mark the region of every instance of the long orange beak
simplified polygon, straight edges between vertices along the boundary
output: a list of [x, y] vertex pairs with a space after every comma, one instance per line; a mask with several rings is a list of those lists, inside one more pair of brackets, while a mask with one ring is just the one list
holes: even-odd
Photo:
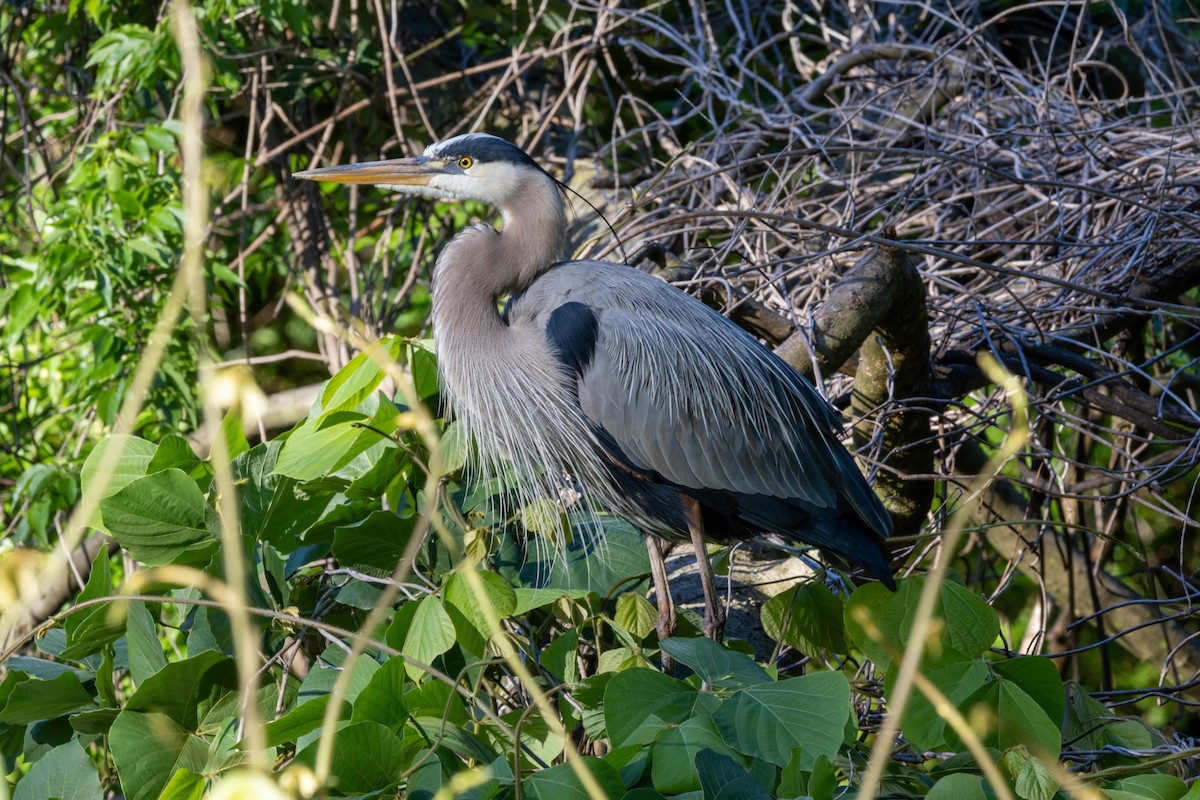
[[418, 157], [332, 166], [293, 173], [291, 177], [299, 179], [361, 185], [404, 186], [427, 186], [432, 177], [446, 172], [443, 161], [422, 156]]

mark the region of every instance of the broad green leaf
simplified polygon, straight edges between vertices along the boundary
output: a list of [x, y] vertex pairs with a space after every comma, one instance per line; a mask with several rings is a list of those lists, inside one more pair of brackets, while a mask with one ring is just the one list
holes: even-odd
[[439, 388], [439, 382], [436, 357], [431, 339], [409, 341], [408, 356], [409, 369], [417, 395], [423, 401], [433, 398], [437, 395]]
[[695, 764], [702, 790], [704, 800], [771, 800], [770, 796], [756, 780], [740, 765], [731, 756], [711, 750], [702, 750], [695, 756]]
[[709, 716], [701, 715], [690, 718], [679, 725], [667, 729], [654, 742], [651, 748], [651, 776], [655, 790], [667, 795], [671, 795], [701, 789], [701, 780], [696, 767], [697, 755], [703, 750], [729, 755], [731, 751], [721, 738]]
[[339, 527], [335, 531], [331, 550], [341, 566], [351, 568], [376, 577], [385, 577], [392, 574], [403, 555], [414, 527], [415, 519], [403, 519], [390, 511], [378, 510], [372, 512], [365, 518], [355, 523]]
[[[538, 771], [523, 782], [523, 796], [532, 800], [591, 800], [591, 796], [585, 789], [575, 772], [576, 765], [568, 763], [558, 765]], [[599, 786], [603, 796], [610, 798], [619, 798], [624, 794], [625, 788], [620, 776], [616, 769], [599, 759], [591, 757], [582, 757], [576, 763], [589, 771]]]
[[[899, 579], [897, 591], [893, 593], [878, 583], [867, 584], [858, 588], [847, 602], [845, 612], [846, 630], [854, 641], [878, 667], [885, 669], [891, 664], [893, 656], [902, 653], [908, 645], [920, 594], [925, 582], [923, 578]], [[925, 643], [927, 653], [926, 668], [932, 663], [968, 660], [982, 655], [993, 643], [999, 632], [999, 622], [995, 611], [971, 591], [956, 583], [946, 582], [941, 589], [934, 613], [937, 621], [931, 628], [931, 635], [937, 637]], [[873, 626], [884, 639], [880, 642], [868, 633], [868, 625]]]
[[321, 516], [328, 506], [329, 494], [297, 492], [297, 480], [274, 472], [282, 444], [276, 440], [255, 447], [237, 457], [233, 464], [233, 475], [239, 486], [242, 531], [247, 536], [267, 541], [284, 553], [290, 553], [300, 546], [302, 536]]
[[19, 781], [12, 796], [12, 800], [46, 800], [51, 797], [60, 800], [102, 800], [104, 795], [95, 767], [78, 742], [72, 740], [54, 748], [40, 758]]
[[[314, 664], [302, 683], [297, 697], [298, 703], [305, 703], [312, 699], [327, 695], [331, 692], [342, 671], [341, 659], [345, 657], [345, 651], [331, 649], [336, 663], [327, 662], [324, 656]], [[354, 660], [353, 673], [346, 690], [345, 701], [352, 704], [380, 668], [379, 664], [370, 657], [361, 656]], [[326, 651], [326, 656], [331, 655], [330, 651]]]
[[739, 752], [766, 760], [781, 767], [788, 763], [794, 748], [800, 747], [808, 760], [822, 754], [832, 759], [840, 749], [850, 711], [850, 689], [846, 678], [839, 672], [819, 672], [813, 674], [744, 689], [725, 700], [713, 715], [717, 727], [727, 742]]
[[321, 726], [330, 695], [324, 694], [300, 704], [284, 715], [264, 726], [268, 746], [273, 747], [289, 742], [295, 742], [302, 736], [315, 730]]
[[1040, 656], [1024, 656], [990, 663], [991, 668], [998, 676], [1017, 685], [1037, 703], [1053, 723], [1061, 725], [1064, 718], [1066, 702], [1065, 689], [1058, 671], [1053, 662], [1048, 658]]
[[[103, 647], [119, 639], [125, 632], [124, 614], [109, 615], [114, 605], [106, 601], [69, 616], [63, 622], [66, 646], [57, 655], [67, 659], [80, 660], [97, 652]], [[102, 547], [95, 556], [87, 583], [76, 599], [77, 606], [112, 594], [112, 580], [111, 569], [107, 548]]]
[[[156, 445], [144, 439], [127, 435], [112, 435], [100, 441], [86, 459], [81, 471], [81, 486], [85, 493], [93, 489], [96, 484], [102, 482], [104, 487], [99, 495], [101, 499], [114, 495], [134, 480], [145, 475], [157, 451]], [[87, 524], [104, 531], [100, 510], [98, 506]], [[112, 467], [106, 466], [107, 457], [119, 451], [120, 455]]]
[[733, 651], [705, 637], [684, 638], [672, 637], [660, 643], [662, 650], [676, 660], [692, 669], [708, 684], [735, 685], [751, 685], [769, 683], [773, 680], [769, 673], [748, 655]]
[[162, 439], [155, 450], [154, 455], [145, 469], [145, 475], [169, 469], [178, 469], [193, 477], [195, 471], [202, 463], [193, 451], [187, 440], [180, 436], [171, 434]]
[[616, 673], [608, 682], [603, 695], [604, 723], [612, 746], [618, 747], [634, 740], [645, 742], [652, 740], [665, 725], [682, 723], [697, 714], [712, 712], [718, 702], [712, 695], [702, 694], [683, 682], [649, 669], [636, 668]]
[[120, 709], [116, 708], [102, 708], [92, 711], [86, 711], [73, 714], [68, 718], [72, 728], [80, 734], [107, 734]]
[[392, 336], [378, 341], [356, 356], [325, 384], [320, 400], [321, 416], [327, 416], [335, 412], [355, 410], [382, 382], [386, 374], [376, 360], [395, 362], [398, 358], [403, 341]]
[[397, 429], [397, 411], [389, 401], [377, 401], [367, 404], [367, 412], [338, 411], [326, 416], [306, 419], [295, 428], [284, 444], [275, 467], [275, 472], [303, 482], [334, 474], [361, 453], [385, 440], [384, 437]]
[[154, 620], [143, 601], [132, 601], [126, 604], [126, 634], [130, 671], [134, 681], [137, 686], [164, 667], [167, 663]]
[[[490, 637], [492, 633], [489, 627], [478, 598], [467, 579], [459, 570], [448, 576], [444, 589], [445, 602], [458, 608], [482, 636]], [[511, 616], [517, 604], [516, 596], [511, 585], [499, 575], [491, 571], [476, 570], [482, 585], [484, 596], [483, 600], [492, 610], [495, 617], [501, 621]]]
[[[531, 553], [521, 571], [521, 581], [526, 585], [566, 591], [576, 590], [593, 591], [605, 597], [618, 585], [635, 591], [639, 584], [628, 581], [632, 576], [649, 576], [649, 558], [643, 536], [626, 522], [615, 518], [605, 517], [600, 522], [577, 526], [571, 541], [563, 553], [546, 552], [551, 548], [544, 546]], [[602, 529], [596, 529], [602, 522]]]
[[358, 694], [354, 701], [350, 718], [352, 722], [373, 721], [381, 724], [394, 732], [398, 732], [403, 726], [408, 716], [404, 700], [406, 670], [404, 659], [395, 657], [384, 662]]
[[[1045, 711], [1027, 694], [1012, 682], [1002, 679], [993, 681], [980, 688], [959, 705], [959, 710], [970, 723], [985, 745], [1002, 750], [1021, 744], [1028, 746], [1035, 755], [1057, 758], [1061, 748], [1060, 727], [1051, 722]], [[954, 748], [961, 750], [966, 748], [951, 728], [945, 730], [946, 741]]]
[[458, 472], [465, 466], [470, 454], [471, 442], [462, 423], [453, 420], [447, 427], [440, 439], [444, 474], [451, 475]]
[[1181, 800], [1188, 795], [1188, 786], [1176, 776], [1164, 774], [1143, 774], [1131, 776], [1104, 786], [1104, 793], [1112, 800]]
[[181, 767], [174, 772], [157, 800], [203, 800], [207, 783], [206, 778], [202, 775]]
[[[336, 778], [338, 792], [344, 794], [381, 793], [398, 782], [402, 772], [408, 765], [402, 740], [384, 725], [370, 721], [350, 723], [339, 730], [330, 772]], [[314, 741], [297, 755], [296, 761], [313, 766], [319, 742]]]
[[51, 680], [29, 679], [19, 684], [19, 689], [12, 692], [0, 713], [0, 723], [23, 725], [56, 718], [71, 713], [95, 708], [97, 704], [92, 695], [83, 688], [78, 677], [72, 673], [64, 673]]
[[[562, 737], [550, 727], [543, 717], [535, 713], [531, 715], [527, 709], [518, 709], [504, 714], [502, 718], [509, 726], [510, 730], [519, 730], [522, 752], [531, 754], [545, 763], [549, 764], [557, 760], [564, 750], [564, 743]], [[508, 732], [502, 732], [490, 724], [483, 729], [491, 745], [496, 751], [509, 759], [513, 758], [513, 742]]]
[[[453, 622], [437, 596], [431, 595], [420, 600], [406, 637], [403, 652], [421, 663], [431, 665], [434, 660], [453, 646], [455, 641], [455, 631]], [[406, 668], [411, 679], [419, 682], [425, 674], [420, 668], [407, 663]]]
[[822, 583], [804, 583], [771, 598], [762, 606], [761, 617], [764, 631], [772, 638], [814, 657], [824, 651], [840, 654], [847, 651], [844, 618], [844, 603]]
[[127, 709], [120, 713], [110, 728], [109, 743], [125, 797], [129, 800], [156, 800], [172, 775], [180, 767], [195, 773], [202, 773], [207, 761], [208, 747], [204, 740], [191, 734], [173, 719], [161, 713], [134, 711]]
[[551, 643], [540, 651], [540, 664], [560, 681], [566, 683], [576, 683], [579, 679], [579, 666], [578, 662], [579, 632], [577, 628], [572, 628], [552, 639]]
[[[244, 430], [242, 416], [237, 405], [233, 405], [223, 418], [210, 451], [209, 458], [215, 469], [221, 470], [236, 457], [250, 449]], [[226, 460], [222, 463], [218, 459], [219, 453], [217, 443], [223, 443], [224, 449], [223, 455]]]
[[[945, 749], [945, 722], [928, 698], [918, 690], [914, 690], [904, 711], [902, 727], [905, 737], [916, 747], [922, 750], [934, 750]], [[926, 677], [956, 706], [985, 684], [988, 674], [986, 665], [979, 658], [969, 661], [959, 661], [936, 667], [926, 672]], [[893, 664], [887, 673], [885, 684], [890, 697], [899, 669], [899, 664]]]
[[[20, 671], [31, 677], [47, 680], [55, 678], [64, 673], [73, 673], [82, 682], [86, 682], [95, 678], [94, 672], [75, 668], [69, 665], [33, 656], [11, 656], [5, 663], [5, 667], [11, 671]], [[0, 707], [3, 707], [4, 697], [0, 699]]]
[[472, 721], [462, 697], [453, 688], [440, 681], [430, 681], [410, 688], [404, 695], [404, 701], [411, 715], [444, 718], [451, 725], [466, 726]]
[[565, 590], [550, 588], [535, 588], [520, 586], [514, 589], [516, 604], [512, 612], [512, 616], [523, 616], [532, 610], [549, 605], [564, 597], [579, 599], [587, 596], [588, 591], [583, 589]]
[[220, 537], [208, 529], [206, 500], [195, 482], [179, 469], [169, 469], [139, 478], [131, 482], [114, 495], [102, 501], [101, 510], [105, 525], [115, 539], [137, 559], [150, 566], [158, 566], [172, 563], [187, 564], [205, 564], [216, 553]]
[[1012, 781], [1018, 796], [1024, 800], [1052, 800], [1058, 790], [1059, 785], [1046, 765], [1039, 759], [1031, 755], [1025, 747], [1015, 747], [1007, 751], [999, 761], [999, 765]]
[[623, 592], [617, 599], [614, 622], [617, 626], [631, 634], [637, 641], [641, 641], [656, 629], [658, 613], [656, 608], [651, 604], [638, 592]]
[[963, 773], [955, 773], [941, 778], [933, 787], [926, 796], [926, 800], [995, 800], [995, 795], [981, 776]]
[[237, 691], [238, 683], [235, 660], [214, 651], [207, 651], [190, 658], [169, 663], [142, 682], [126, 704], [126, 711], [153, 711], [169, 718], [186, 730], [197, 730], [200, 721], [212, 705], [220, 701], [226, 695]]

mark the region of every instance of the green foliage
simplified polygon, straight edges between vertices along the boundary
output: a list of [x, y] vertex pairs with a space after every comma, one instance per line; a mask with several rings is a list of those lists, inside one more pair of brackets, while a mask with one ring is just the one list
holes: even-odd
[[[923, 580], [903, 579], [895, 595], [871, 584], [846, 597], [815, 581], [795, 585], [763, 604], [760, 620], [783, 656], [771, 660], [686, 634], [658, 641], [642, 535], [618, 519], [576, 521], [564, 553], [522, 541], [496, 512], [497, 484], [465, 490], [453, 481], [471, 456], [459, 425], [445, 427], [441, 452], [450, 477], [437, 496], [426, 496], [427, 443], [412, 430], [411, 409], [391, 394], [382, 363], [402, 360], [422, 401], [437, 397], [436, 357], [422, 331], [430, 300], [420, 260], [411, 266], [414, 286], [398, 307], [393, 293], [417, 256], [414, 232], [442, 239], [469, 219], [462, 208], [438, 206], [427, 221], [387, 227], [361, 224], [391, 198], [357, 197], [356, 248], [344, 256], [360, 268], [359, 294], [314, 285], [274, 218], [296, 200], [277, 178], [302, 165], [302, 145], [266, 156], [246, 149], [247, 131], [278, 144], [281, 130], [261, 128], [268, 107], [248, 87], [247, 53], [270, 61], [270, 114], [293, 131], [343, 111], [346, 97], [369, 100], [347, 141], [355, 156], [373, 156], [418, 129], [395, 131], [377, 92], [386, 61], [379, 34], [348, 38], [327, 26], [334, 2], [218, 0], [196, 9], [212, 71], [205, 169], [219, 207], [206, 243], [208, 314], [178, 321], [136, 418], [118, 415], [178, 270], [183, 226], [177, 97], [182, 70], [163, 5], [73, 0], [66, 4], [3, 4], [0, 22], [19, 51], [2, 97], [12, 164], [2, 171], [8, 222], [0, 232], [0, 286], [6, 410], [0, 419], [5, 544], [50, 550], [82, 491], [99, 489], [100, 503], [87, 524], [121, 545], [121, 557], [101, 549], [73, 606], [6, 663], [0, 685], [0, 757], [15, 782], [12, 798], [197, 798], [249, 758], [239, 734], [246, 706], [258, 708], [270, 762], [294, 771], [316, 767], [322, 737], [336, 737], [327, 789], [333, 796], [500, 797], [586, 798], [580, 768], [611, 798], [829, 798], [854, 793], [876, 728], [875, 699], [895, 687], [900, 653], [917, 645], [926, 651], [922, 670], [991, 752], [1018, 798], [1047, 800], [1060, 791], [1054, 762], [1066, 748], [1094, 753], [1098, 784], [1113, 798], [1179, 798], [1187, 787], [1166, 770], [1130, 776], [1128, 752], [1162, 745], [1163, 736], [1136, 719], [1119, 717], [1041, 657], [1002, 658], [1001, 616], [970, 587], [942, 586], [929, 641], [909, 636]], [[251, 447], [234, 412], [210, 438], [225, 442], [232, 465], [197, 456], [190, 439], [200, 427], [201, 348], [217, 359], [315, 349], [320, 333], [280, 302], [299, 285], [318, 294], [343, 317], [386, 336], [327, 380], [307, 416], [285, 433]], [[436, 6], [449, 22], [406, 51], [432, 52], [459, 71], [467, 53], [506, 61], [517, 46], [537, 48], [578, 28], [576, 7], [558, 0], [509, 15], [477, 3]], [[994, 796], [960, 735], [919, 691], [902, 711], [903, 755], [888, 775], [897, 792], [947, 798]], [[128, 568], [185, 567], [226, 582], [225, 556], [243, 560], [248, 580], [231, 589], [253, 606], [257, 655], [235, 652], [230, 616], [210, 596], [154, 572], [137, 600], [119, 596]], [[345, 656], [407, 551], [416, 561], [361, 657], [348, 667]], [[651, 66], [645, 108], [669, 113], [682, 101], [674, 64]], [[545, 719], [504, 659], [510, 649], [531, 671], [569, 737]], [[276, 391], [328, 377], [325, 367], [284, 369], [256, 366], [256, 379]], [[243, 697], [234, 656], [252, 659], [263, 683], [255, 697]], [[448, 92], [423, 108], [446, 130], [461, 112]], [[591, 103], [579, 113], [595, 129], [608, 129], [620, 111]], [[688, 114], [676, 134], [703, 139], [712, 123]], [[491, 556], [474, 590], [462, 554]], [[339, 226], [348, 218], [346, 193], [325, 190]], [[214, 475], [229, 465], [236, 497], [223, 499]], [[361, 262], [370, 251], [392, 253], [388, 269]], [[226, 525], [239, 537], [233, 554], [221, 550]], [[680, 665], [675, 677], [657, 670], [663, 653]], [[440, 67], [413, 60], [420, 81]], [[232, 500], [236, 519], [222, 519], [221, 499]], [[347, 692], [335, 698], [334, 685], [349, 669]], [[338, 75], [336, 92], [318, 79]], [[323, 727], [332, 704], [338, 721]]]

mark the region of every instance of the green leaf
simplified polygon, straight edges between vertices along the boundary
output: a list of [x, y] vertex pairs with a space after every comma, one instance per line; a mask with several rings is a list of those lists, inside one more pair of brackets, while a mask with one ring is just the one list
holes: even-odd
[[703, 800], [771, 800], [770, 796], [747, 771], [730, 756], [704, 749], [696, 757], [696, 767], [703, 792]]
[[[945, 749], [945, 736], [946, 722], [926, 696], [916, 689], [912, 695], [904, 712], [902, 727], [905, 737], [919, 750], [934, 750]], [[959, 661], [936, 667], [926, 672], [926, 677], [956, 706], [985, 684], [988, 674], [986, 665], [979, 658], [968, 661]], [[885, 684], [890, 697], [900, 666], [894, 663], [887, 673]]]
[[781, 767], [788, 763], [794, 748], [802, 748], [807, 760], [822, 754], [832, 759], [840, 749], [850, 711], [850, 689], [847, 679], [839, 672], [820, 672], [742, 690], [723, 702], [712, 717], [726, 741], [738, 751], [770, 762]]
[[549, 645], [543, 648], [540, 653], [539, 663], [559, 681], [565, 683], [576, 683], [579, 679], [579, 632], [577, 628], [571, 628], [553, 639]]
[[0, 715], [0, 723], [23, 725], [52, 719], [75, 712], [95, 708], [97, 704], [92, 695], [83, 688], [78, 677], [72, 673], [64, 673], [50, 680], [29, 679], [21, 683], [19, 689], [11, 694]]
[[991, 663], [992, 670], [999, 676], [1017, 685], [1034, 700], [1052, 722], [1061, 725], [1064, 719], [1066, 704], [1065, 690], [1058, 670], [1050, 659], [1042, 656], [1024, 656]]
[[[63, 624], [66, 646], [58, 655], [67, 659], [81, 659], [97, 652], [103, 647], [119, 639], [125, 633], [125, 621], [123, 613], [110, 620], [110, 612], [113, 608], [113, 603], [105, 602], [85, 609], [66, 618]], [[107, 548], [100, 548], [93, 560], [91, 571], [84, 589], [75, 600], [78, 605], [109, 596], [112, 592], [112, 580], [111, 569]]]
[[520, 586], [514, 589], [516, 604], [512, 612], [513, 616], [523, 616], [532, 610], [544, 607], [553, 603], [564, 597], [576, 600], [587, 596], [589, 592], [583, 589], [565, 590], [550, 588], [535, 588]]
[[1105, 794], [1112, 800], [1135, 800], [1182, 800], [1188, 793], [1188, 787], [1177, 777], [1164, 774], [1145, 774], [1128, 777], [1104, 787]]
[[683, 682], [650, 669], [634, 668], [615, 674], [604, 689], [603, 702], [605, 727], [612, 746], [617, 747], [630, 743], [651, 741], [667, 724], [680, 724], [699, 713], [711, 713], [719, 703], [712, 695], [702, 694]]
[[[995, 680], [975, 692], [958, 707], [970, 722], [985, 745], [1002, 750], [1018, 745], [1027, 745], [1035, 754], [1056, 759], [1061, 749], [1061, 736], [1059, 726], [1051, 722], [1045, 711], [1026, 693], [1015, 684], [1006, 680]], [[947, 728], [945, 734], [948, 743], [956, 749], [966, 749], [952, 729]]]
[[564, 591], [581, 590], [607, 596], [618, 585], [628, 589], [636, 589], [638, 584], [631, 584], [628, 579], [633, 576], [649, 574], [649, 560], [644, 537], [625, 521], [607, 517], [602, 519], [602, 530], [587, 530], [593, 523], [578, 526], [571, 541], [563, 553], [549, 552], [552, 548], [542, 547], [531, 553], [521, 571], [521, 581], [527, 585]]
[[156, 625], [144, 602], [132, 601], [126, 604], [126, 633], [130, 672], [137, 686], [167, 665], [161, 642], [158, 637]]
[[[536, 772], [522, 783], [523, 796], [533, 800], [591, 800], [591, 796], [585, 789], [575, 772], [575, 766], [569, 763], [558, 765]], [[602, 760], [591, 757], [582, 757], [575, 762], [586, 769], [596, 781], [604, 797], [619, 798], [625, 793], [625, 787], [617, 770]]]
[[419, 398], [425, 400], [436, 396], [439, 389], [439, 383], [436, 357], [433, 347], [433, 340], [426, 340], [409, 341], [408, 354], [408, 362], [413, 381], [414, 387]]
[[[99, 483], [104, 483], [99, 498], [103, 499], [114, 495], [134, 480], [145, 475], [157, 451], [157, 447], [147, 440], [127, 435], [112, 435], [100, 441], [86, 459], [81, 471], [81, 489], [86, 493]], [[99, 507], [87, 523], [92, 527], [104, 530]], [[111, 467], [107, 463], [108, 459], [116, 457]]]
[[370, 513], [366, 518], [352, 524], [336, 527], [331, 550], [341, 566], [351, 568], [376, 577], [385, 577], [392, 574], [403, 555], [414, 527], [415, 519], [403, 519], [390, 511], [378, 510]]
[[120, 709], [114, 708], [102, 708], [94, 711], [86, 711], [70, 715], [69, 720], [72, 728], [79, 733], [87, 735], [92, 734], [107, 734]]
[[370, 721], [380, 723], [393, 732], [398, 732], [406, 722], [408, 715], [404, 699], [406, 670], [404, 659], [396, 657], [385, 661], [354, 700], [351, 715], [351, 722]]
[[440, 444], [443, 461], [443, 469], [446, 475], [452, 475], [460, 471], [465, 465], [470, 454], [471, 441], [463, 425], [458, 421], [452, 421], [441, 435]]
[[330, 695], [324, 694], [299, 704], [289, 712], [264, 726], [267, 747], [273, 747], [289, 742], [295, 742], [301, 737], [315, 730], [321, 726]]
[[1044, 763], [1032, 756], [1025, 747], [1015, 747], [1006, 752], [999, 762], [999, 766], [1005, 771], [1012, 780], [1017, 795], [1024, 800], [1052, 800], [1060, 786]]
[[701, 780], [696, 767], [697, 754], [708, 751], [724, 754], [730, 754], [728, 746], [723, 742], [709, 715], [700, 715], [687, 720], [680, 725], [669, 728], [656, 739], [651, 748], [651, 775], [654, 788], [663, 794], [670, 795], [701, 789]]
[[[350, 723], [337, 732], [337, 745], [333, 751], [331, 774], [336, 780], [339, 794], [382, 793], [399, 781], [402, 771], [409, 765], [402, 740], [385, 726], [372, 721]], [[298, 763], [314, 765], [319, 742], [314, 741], [296, 756]]]
[[110, 728], [109, 743], [125, 797], [129, 800], [156, 800], [172, 775], [180, 767], [195, 773], [202, 773], [207, 761], [208, 747], [204, 741], [164, 714], [139, 712], [126, 709], [120, 713]]
[[995, 796], [981, 776], [963, 773], [955, 773], [941, 778], [933, 787], [926, 796], [926, 800], [995, 800]]
[[398, 358], [403, 341], [394, 337], [387, 337], [380, 340], [356, 356], [326, 383], [320, 399], [321, 416], [325, 416], [341, 411], [355, 410], [381, 383], [386, 374], [375, 359], [395, 362]]
[[822, 652], [845, 653], [848, 649], [845, 636], [844, 603], [822, 583], [805, 583], [797, 586], [769, 599], [762, 607], [761, 618], [764, 630], [771, 638], [809, 655], [816, 656]]
[[207, 782], [205, 776], [180, 767], [171, 776], [167, 784], [157, 800], [203, 800]]
[[[345, 657], [345, 651], [331, 649], [332, 653], [327, 651], [326, 656], [334, 656], [335, 663], [331, 663], [323, 657], [319, 659], [302, 682], [298, 695], [298, 701], [303, 703], [330, 693], [342, 673], [341, 659]], [[364, 655], [355, 659], [352, 676], [346, 689], [345, 702], [352, 704], [380, 668], [378, 662]]]
[[59, 800], [102, 800], [104, 795], [95, 767], [78, 742], [73, 740], [54, 748], [40, 758], [19, 781], [12, 796], [13, 800], [45, 800], [50, 797]]
[[397, 424], [397, 411], [390, 402], [368, 403], [369, 412], [338, 411], [323, 417], [306, 419], [294, 429], [284, 444], [275, 467], [275, 472], [302, 481], [310, 481], [336, 472], [366, 450], [384, 440], [381, 436], [395, 432]]
[[133, 480], [116, 494], [102, 501], [101, 510], [104, 523], [115, 539], [137, 559], [150, 566], [170, 564], [205, 564], [216, 553], [220, 538], [208, 529], [206, 500], [194, 480], [178, 469], [169, 469]]
[[[417, 601], [418, 607], [406, 637], [403, 652], [418, 661], [428, 665], [454, 645], [455, 633], [453, 622], [443, 607], [442, 602], [437, 596], [431, 595]], [[410, 677], [415, 681], [420, 681], [425, 674], [419, 667], [408, 664], [406, 668]]]
[[[918, 578], [899, 579], [897, 591], [893, 593], [878, 583], [866, 584], [858, 588], [847, 601], [845, 612], [846, 630], [854, 641], [877, 666], [886, 670], [895, 654], [902, 653], [908, 645], [913, 621], [925, 581]], [[933, 615], [945, 624], [931, 626], [931, 633], [939, 638], [925, 643], [930, 661], [939, 662], [970, 660], [983, 654], [995, 640], [999, 632], [999, 622], [995, 611], [980, 598], [961, 585], [946, 581], [942, 586]], [[868, 633], [867, 624], [874, 625], [884, 641], [877, 641]]]
[[767, 671], [746, 654], [733, 651], [705, 637], [684, 638], [672, 636], [659, 644], [662, 650], [676, 660], [692, 669], [708, 684], [735, 685], [752, 685], [772, 682], [772, 677]]
[[239, 497], [243, 534], [271, 543], [283, 553], [291, 553], [300, 546], [302, 535], [317, 521], [328, 506], [330, 494], [324, 493], [302, 494], [297, 491], [298, 482], [294, 479], [274, 472], [282, 444], [276, 440], [255, 447], [237, 457], [233, 464], [233, 475], [240, 488]]
[[[221, 469], [239, 455], [249, 450], [250, 447], [245, 435], [243, 421], [239, 408], [235, 405], [225, 415], [222, 420], [209, 455], [209, 460], [213, 463], [214, 469]], [[218, 450], [216, 446], [217, 442], [223, 442], [225, 450], [224, 455], [226, 462], [217, 462]]]
[[617, 626], [631, 634], [636, 640], [641, 641], [656, 629], [658, 613], [656, 608], [651, 604], [639, 592], [623, 592], [617, 599], [614, 622]]
[[[456, 607], [482, 636], [488, 637], [492, 635], [478, 598], [466, 578], [459, 570], [449, 576], [446, 582], [443, 595], [446, 603]], [[489, 571], [477, 570], [482, 586], [484, 596], [483, 600], [492, 611], [497, 619], [501, 621], [511, 616], [517, 602], [512, 586], [498, 574]]]
[[145, 469], [145, 474], [157, 472], [172, 468], [181, 470], [191, 476], [195, 475], [194, 471], [202, 463], [192, 450], [186, 439], [177, 435], [171, 434], [162, 439], [159, 443], [153, 457]]
[[195, 730], [208, 709], [226, 695], [237, 691], [238, 683], [235, 660], [214, 651], [207, 651], [190, 658], [169, 663], [143, 681], [125, 705], [127, 711], [154, 711], [171, 719], [184, 729]]

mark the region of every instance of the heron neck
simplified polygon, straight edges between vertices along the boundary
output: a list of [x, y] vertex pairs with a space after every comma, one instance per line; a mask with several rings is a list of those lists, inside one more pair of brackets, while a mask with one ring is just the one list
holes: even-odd
[[565, 243], [566, 221], [563, 203], [552, 181], [547, 177], [545, 181], [533, 182], [515, 195], [502, 209], [503, 227], [499, 232], [485, 224], [477, 224], [459, 233], [440, 255], [435, 265], [433, 279], [433, 314], [435, 327], [465, 327], [480, 335], [505, 326], [497, 310], [497, 303], [502, 296], [523, 290], [562, 258]]

